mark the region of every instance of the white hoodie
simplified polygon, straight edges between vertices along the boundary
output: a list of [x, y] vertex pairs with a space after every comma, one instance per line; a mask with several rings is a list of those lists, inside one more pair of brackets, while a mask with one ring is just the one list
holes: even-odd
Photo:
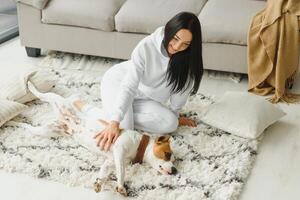
[[[164, 104], [170, 99], [170, 109], [179, 117], [179, 111], [185, 104], [191, 90], [191, 87], [183, 93], [182, 92], [174, 94], [171, 93], [171, 85], [167, 86], [166, 72], [168, 67], [169, 57], [166, 50], [163, 45], [162, 42], [164, 35], [164, 27], [159, 27], [150, 35], [141, 40], [132, 52], [130, 60], [121, 63], [113, 67], [109, 71], [114, 71], [117, 73], [108, 73], [112, 80], [114, 75], [118, 76], [123, 75], [120, 91], [118, 94], [115, 104], [112, 108], [112, 113], [110, 120], [118, 121], [121, 122], [129, 106], [131, 106], [134, 98], [139, 93], [151, 99]], [[126, 70], [126, 75], [115, 71]]]

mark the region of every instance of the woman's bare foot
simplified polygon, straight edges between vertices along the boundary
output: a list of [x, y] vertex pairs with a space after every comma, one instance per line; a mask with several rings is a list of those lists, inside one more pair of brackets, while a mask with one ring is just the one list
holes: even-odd
[[74, 107], [80, 111], [82, 110], [82, 108], [86, 103], [81, 100], [77, 100], [73, 102]]

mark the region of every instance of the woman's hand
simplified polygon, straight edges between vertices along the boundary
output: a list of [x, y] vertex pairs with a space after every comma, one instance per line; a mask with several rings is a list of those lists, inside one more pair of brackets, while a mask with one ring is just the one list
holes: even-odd
[[105, 123], [102, 121], [98, 121], [106, 126], [104, 130], [94, 135], [94, 140], [95, 138], [97, 142], [97, 146], [100, 146], [100, 149], [103, 150], [108, 151], [110, 148], [111, 144], [112, 144], [116, 141], [120, 134], [119, 122], [113, 121], [112, 121], [109, 123]]
[[178, 122], [179, 120], [179, 126], [185, 126], [196, 127], [197, 125], [195, 121], [186, 117], [179, 117]]

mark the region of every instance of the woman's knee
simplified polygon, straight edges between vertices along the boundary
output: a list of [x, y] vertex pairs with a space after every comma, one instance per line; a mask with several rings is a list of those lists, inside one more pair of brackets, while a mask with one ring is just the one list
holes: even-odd
[[159, 103], [152, 101], [139, 101], [135, 103], [133, 108], [134, 112], [134, 126], [138, 129], [142, 130], [147, 131], [154, 134], [167, 134], [176, 131], [176, 130], [178, 126], [178, 119], [176, 115], [168, 108], [164, 106], [163, 106]]
[[178, 119], [176, 115], [171, 111], [168, 111], [170, 112], [166, 114], [166, 113], [159, 118], [162, 118], [160, 127], [162, 131], [162, 133], [170, 133], [176, 131], [178, 127]]
[[152, 114], [153, 120], [152, 126], [153, 132], [153, 133], [160, 134], [167, 134], [176, 131], [178, 127], [178, 120], [175, 114], [170, 111], [171, 112], [160, 113]]

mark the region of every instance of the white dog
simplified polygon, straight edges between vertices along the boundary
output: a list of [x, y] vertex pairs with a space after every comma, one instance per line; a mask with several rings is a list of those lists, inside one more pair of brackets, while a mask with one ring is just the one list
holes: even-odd
[[94, 135], [104, 129], [107, 123], [101, 117], [102, 110], [96, 107], [86, 104], [77, 97], [73, 96], [66, 98], [54, 93], [41, 93], [34, 87], [32, 83], [28, 82], [28, 88], [36, 97], [51, 104], [57, 116], [54, 122], [37, 127], [29, 127], [32, 133], [38, 135], [47, 136], [70, 135], [83, 146], [95, 153], [107, 156], [105, 163], [101, 167], [99, 178], [95, 184], [97, 192], [101, 190], [101, 186], [106, 180], [111, 171], [111, 166], [115, 165], [117, 181], [117, 191], [126, 196], [126, 190], [124, 186], [125, 165], [129, 164], [131, 161], [135, 162], [145, 162], [162, 174], [176, 174], [177, 171], [173, 164], [174, 158], [170, 145], [170, 136], [162, 136], [155, 138], [143, 135], [136, 131], [130, 130], [121, 130], [121, 134], [108, 152], [102, 151], [97, 145]]

